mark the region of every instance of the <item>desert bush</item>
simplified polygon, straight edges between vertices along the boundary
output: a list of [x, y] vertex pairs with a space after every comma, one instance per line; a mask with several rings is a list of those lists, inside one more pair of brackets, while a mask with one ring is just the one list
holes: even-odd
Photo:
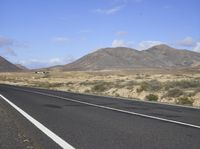
[[195, 95], [198, 93], [200, 93], [200, 87], [199, 87], [195, 89], [194, 94]]
[[139, 88], [135, 90], [138, 92], [136, 93], [139, 93], [143, 91], [158, 91], [162, 89], [162, 85], [159, 81], [155, 80], [153, 80], [146, 82], [146, 81], [141, 83]]
[[200, 80], [191, 79], [193, 80], [188, 80], [174, 81], [170, 81], [165, 83], [165, 89], [167, 90], [171, 88], [177, 87], [182, 89], [187, 88], [196, 88], [200, 86]]
[[140, 93], [144, 90], [140, 87], [136, 89], [137, 94], [138, 93]]
[[71, 85], [74, 83], [72, 82], [69, 82], [65, 83], [66, 86]]
[[192, 100], [187, 97], [181, 97], [177, 99], [176, 103], [179, 104], [188, 105], [192, 105], [193, 104], [193, 100]]
[[72, 90], [71, 89], [67, 89], [68, 92], [72, 92]]
[[113, 83], [113, 87], [116, 88], [124, 88], [125, 87], [125, 83], [124, 80], [115, 80], [117, 81]]
[[93, 85], [97, 82], [91, 81], [83, 81], [85, 82], [81, 82], [80, 85], [86, 86], [89, 85]]
[[150, 94], [145, 97], [145, 98], [149, 100], [150, 101], [157, 101], [158, 100], [158, 96], [153, 94]]
[[134, 78], [137, 79], [143, 79], [145, 77], [143, 77], [139, 75], [138, 75]]
[[99, 82], [92, 87], [91, 90], [91, 91], [96, 92], [103, 92], [111, 88], [112, 87], [111, 84], [112, 86], [111, 82], [107, 82], [101, 81], [103, 82]]
[[131, 80], [132, 81], [128, 81], [126, 82], [126, 86], [133, 86], [139, 84], [135, 81]]
[[126, 86], [127, 89], [133, 89], [134, 86], [138, 84], [136, 81], [131, 80], [131, 81], [126, 82], [125, 86]]
[[161, 82], [160, 82], [156, 80], [152, 80], [148, 82], [148, 89], [151, 91], [157, 91], [161, 89], [162, 87], [162, 86]]
[[83, 92], [88, 93], [90, 93], [90, 91], [91, 90], [87, 89]]
[[147, 91], [148, 87], [149, 84], [146, 82], [142, 82], [140, 85], [140, 90], [143, 91]]
[[44, 75], [40, 77], [42, 78], [50, 78], [52, 76], [48, 73], [44, 73], [46, 74], [42, 74]]
[[37, 82], [37, 84], [34, 84], [38, 87], [39, 87], [48, 88], [46, 89], [50, 88], [50, 83], [48, 82]]
[[119, 97], [121, 96], [117, 93], [115, 93], [115, 97]]
[[184, 94], [184, 92], [178, 88], [172, 88], [171, 90], [170, 88], [164, 96], [167, 97], [178, 97]]
[[187, 96], [190, 97], [194, 96], [198, 93], [200, 93], [200, 87], [199, 87], [194, 90], [193, 91], [193, 92], [188, 93]]
[[54, 88], [55, 87], [60, 87], [64, 85], [64, 83], [50, 83], [50, 87]]
[[152, 75], [146, 74], [145, 77], [148, 78]]
[[42, 82], [37, 82], [36, 86], [39, 87], [48, 88], [46, 89], [50, 88], [53, 88], [63, 86], [63, 83], [56, 83]]

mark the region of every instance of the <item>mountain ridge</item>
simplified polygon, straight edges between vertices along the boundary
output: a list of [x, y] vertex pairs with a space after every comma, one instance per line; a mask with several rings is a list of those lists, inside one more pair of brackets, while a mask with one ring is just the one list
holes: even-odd
[[[183, 49], [176, 49], [164, 44], [160, 44], [141, 51], [132, 48], [124, 47], [119, 47], [111, 48], [113, 47], [103, 48], [99, 49], [84, 56], [68, 64], [64, 65], [60, 65], [37, 69], [37, 70], [41, 71], [45, 70], [52, 71], [85, 71], [108, 70], [112, 70], [135, 69], [144, 69], [148, 68], [153, 69], [168, 69], [191, 68], [199, 68], [200, 64], [200, 53]], [[27, 68], [18, 64], [15, 65], [8, 61], [4, 58], [0, 56], [0, 72], [8, 72], [23, 71], [27, 71]], [[31, 71], [35, 71], [34, 69]]]
[[18, 67], [14, 64], [10, 62], [1, 56], [0, 57], [0, 72], [17, 72], [22, 70], [22, 69]]
[[148, 68], [157, 68], [161, 69], [176, 68], [185, 68], [190, 67], [196, 63], [200, 63], [200, 53], [187, 50], [183, 49], [176, 49], [164, 44], [160, 44], [141, 51], [134, 49], [125, 47], [107, 48], [102, 48], [94, 52], [88, 54], [71, 63], [61, 66], [59, 66], [60, 69], [66, 71], [76, 71], [99, 70], [110, 70], [125, 69]]

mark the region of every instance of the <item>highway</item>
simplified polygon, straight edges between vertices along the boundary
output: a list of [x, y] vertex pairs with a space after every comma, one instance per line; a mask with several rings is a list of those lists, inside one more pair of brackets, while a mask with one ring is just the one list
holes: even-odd
[[[4, 102], [10, 106], [10, 108], [15, 109], [9, 102], [9, 101], [18, 107], [45, 127], [37, 128], [32, 122], [23, 116], [20, 112], [16, 111], [23, 122], [30, 131], [31, 137], [33, 137], [45, 148], [51, 149], [68, 148], [87, 149], [200, 149], [200, 109], [145, 102], [134, 100], [116, 99], [114, 98], [72, 93], [67, 92], [33, 88], [27, 87], [20, 87], [1, 84], [0, 87], [0, 102]], [[52, 132], [45, 133], [46, 128]]]

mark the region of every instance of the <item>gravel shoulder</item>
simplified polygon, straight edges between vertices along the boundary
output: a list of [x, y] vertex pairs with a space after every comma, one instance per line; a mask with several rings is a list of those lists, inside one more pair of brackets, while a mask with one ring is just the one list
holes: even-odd
[[58, 146], [46, 136], [41, 132], [33, 125], [16, 111], [7, 103], [2, 99], [0, 97], [0, 148], [3, 149], [37, 149], [54, 148], [58, 148]]

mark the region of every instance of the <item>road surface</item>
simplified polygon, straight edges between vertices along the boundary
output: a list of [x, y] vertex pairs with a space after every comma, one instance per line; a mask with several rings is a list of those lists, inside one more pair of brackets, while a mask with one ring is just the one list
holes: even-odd
[[[42, 144], [44, 148], [58, 149], [63, 147], [59, 142], [60, 141], [69, 145], [67, 148], [87, 149], [190, 149], [200, 149], [200, 111], [199, 109], [168, 105], [151, 103], [132, 100], [115, 99], [113, 98], [88, 95], [79, 94], [57, 91], [24, 87], [19, 87], [1, 84], [0, 87], [0, 102], [11, 102], [49, 130], [55, 135], [57, 136], [59, 141], [57, 142], [52, 137], [41, 130], [33, 123], [16, 110], [24, 124], [29, 129], [31, 129], [29, 134], [33, 134], [34, 135], [29, 137], [35, 137], [39, 144]], [[15, 110], [13, 106], [9, 104], [10, 108]]]

